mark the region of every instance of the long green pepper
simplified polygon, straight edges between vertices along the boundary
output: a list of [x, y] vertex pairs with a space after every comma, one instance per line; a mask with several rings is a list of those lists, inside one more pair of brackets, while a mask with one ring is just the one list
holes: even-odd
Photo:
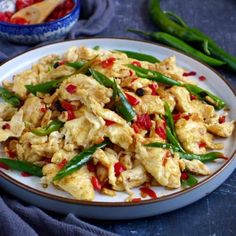
[[21, 106], [20, 105], [20, 97], [12, 92], [6, 89], [7, 88], [0, 87], [0, 97], [6, 102], [10, 104], [15, 107]]

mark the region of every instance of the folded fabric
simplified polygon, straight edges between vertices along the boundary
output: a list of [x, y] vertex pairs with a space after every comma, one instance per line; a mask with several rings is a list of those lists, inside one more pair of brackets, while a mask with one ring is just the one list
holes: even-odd
[[[45, 235], [43, 236], [51, 235], [64, 235], [62, 236], [71, 235], [69, 236], [78, 235], [95, 236], [99, 235], [104, 236], [113, 236], [117, 235], [104, 230], [84, 222], [71, 214], [64, 217], [55, 217], [50, 216], [39, 208], [32, 206], [26, 206], [18, 201], [13, 199], [0, 188], [0, 218], [1, 226], [0, 235], [20, 236], [22, 235], [26, 236]], [[113, 0], [81, 0], [81, 17], [69, 34], [67, 38], [69, 39], [73, 39], [79, 36], [92, 35], [98, 34], [106, 28], [110, 22], [114, 14]], [[28, 46], [14, 44], [0, 40], [0, 62], [3, 62], [9, 58], [29, 48]]]

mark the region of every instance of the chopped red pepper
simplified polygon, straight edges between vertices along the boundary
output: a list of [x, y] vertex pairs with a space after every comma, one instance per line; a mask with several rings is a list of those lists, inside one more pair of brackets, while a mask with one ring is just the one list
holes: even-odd
[[68, 116], [68, 120], [72, 120], [75, 119], [75, 115], [73, 110], [68, 110], [67, 112]]
[[112, 67], [114, 63], [116, 60], [116, 58], [112, 57], [110, 58], [109, 58], [101, 62], [101, 66], [104, 68]]
[[7, 123], [3, 125], [2, 128], [2, 129], [6, 130], [4, 129], [10, 129], [11, 127], [9, 123]]
[[140, 202], [141, 200], [141, 198], [134, 198], [130, 201], [135, 202]]
[[71, 84], [67, 86], [66, 89], [68, 93], [72, 94], [76, 92], [76, 88], [77, 88], [75, 85]]
[[195, 100], [196, 98], [196, 96], [191, 94], [190, 93], [190, 98], [191, 100]]
[[116, 124], [116, 122], [109, 120], [104, 119], [105, 123], [106, 126], [110, 126], [111, 125]]
[[174, 123], [176, 123], [181, 117], [181, 113], [176, 113], [178, 114], [174, 114], [173, 117]]
[[68, 61], [67, 60], [63, 60], [59, 62], [60, 67], [61, 65], [65, 65]]
[[132, 79], [131, 83], [132, 83], [138, 79], [138, 77], [137, 79], [136, 77]]
[[122, 172], [126, 170], [125, 166], [121, 163], [120, 162], [116, 162], [118, 163], [115, 163], [114, 168], [115, 172], [115, 176], [118, 177]]
[[62, 108], [63, 108], [68, 111], [69, 110], [74, 110], [74, 106], [70, 103], [64, 100], [65, 101], [61, 101], [61, 104]]
[[140, 128], [146, 130], [150, 130], [152, 125], [150, 117], [146, 112], [145, 114], [139, 115], [137, 115], [137, 120], [135, 122], [138, 126]]
[[159, 86], [155, 83], [151, 84], [147, 86], [152, 90], [151, 96], [152, 95], [156, 96], [157, 95], [157, 91], [156, 91], [158, 87]]
[[17, 11], [18, 11], [23, 8], [27, 7], [33, 4], [34, 4], [34, 0], [16, 0], [16, 7]]
[[97, 177], [93, 176], [92, 175], [91, 181], [94, 188], [95, 189], [99, 191], [100, 191], [102, 187], [100, 182], [99, 181]]
[[21, 176], [26, 177], [33, 176], [27, 172], [21, 172]]
[[133, 106], [137, 105], [138, 103], [139, 105], [139, 100], [135, 97], [127, 93], [125, 93], [127, 99], [129, 103]]
[[138, 61], [134, 61], [130, 64], [133, 64], [135, 66], [142, 67], [141, 63]]
[[59, 169], [61, 169], [67, 164], [67, 160], [65, 159], [64, 159], [59, 163], [57, 165]]
[[159, 134], [159, 138], [160, 137], [165, 140], [166, 140], [166, 131], [164, 127], [163, 126], [160, 126], [156, 127], [155, 131], [158, 136]]
[[135, 133], [140, 133], [140, 131], [139, 126], [135, 123], [134, 123], [130, 126], [134, 129]]
[[96, 170], [96, 165], [94, 165], [93, 161], [89, 161], [87, 164], [87, 169], [91, 172], [95, 172]]
[[189, 120], [190, 116], [189, 114], [185, 114], [181, 116], [183, 117], [182, 118], [186, 120]]
[[129, 75], [130, 77], [134, 75], [132, 74], [134, 74], [132, 70], [129, 70]]
[[26, 25], [30, 23], [24, 18], [22, 17], [15, 17], [10, 19], [10, 23], [15, 24]]
[[16, 151], [11, 150], [7, 150], [7, 153], [8, 157], [12, 158], [16, 157]]
[[187, 172], [182, 172], [181, 174], [181, 178], [182, 180], [186, 180], [190, 177], [189, 176]]
[[221, 154], [217, 157], [225, 160], [228, 160], [228, 157], [227, 157], [222, 154]]
[[147, 187], [141, 187], [140, 190], [142, 192], [145, 194], [147, 194], [150, 198], [155, 199], [157, 198], [157, 196], [155, 192], [151, 189]]
[[183, 76], [187, 77], [188, 76], [195, 76], [196, 74], [196, 72], [194, 71], [190, 71], [192, 72], [185, 72], [184, 71]]
[[11, 169], [4, 163], [0, 163], [0, 168], [7, 170]]
[[204, 76], [200, 76], [199, 79], [201, 81], [205, 81], [206, 79], [206, 77]]
[[44, 106], [40, 108], [40, 110], [42, 113], [46, 113], [47, 109], [45, 105]]
[[200, 147], [198, 148], [203, 148], [207, 146], [208, 145], [204, 142], [200, 142], [198, 146]]
[[219, 117], [219, 122], [220, 124], [225, 123], [226, 119], [226, 117], [224, 115]]

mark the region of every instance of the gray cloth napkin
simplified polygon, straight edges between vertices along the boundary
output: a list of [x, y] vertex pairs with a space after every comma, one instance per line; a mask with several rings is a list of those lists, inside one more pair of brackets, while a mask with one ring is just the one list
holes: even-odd
[[[13, 199], [0, 188], [0, 236], [22, 236], [20, 235], [28, 236], [42, 235], [47, 236], [59, 235], [68, 236], [66, 235], [75, 236], [95, 236], [99, 235], [104, 236], [114, 236], [117, 234], [114, 234], [87, 223], [77, 218], [72, 213], [63, 218], [55, 215], [51, 216], [38, 208], [33, 206], [27, 206], [20, 202]], [[104, 30], [110, 22], [114, 14], [113, 0], [81, 0], [81, 17], [69, 34], [67, 38], [69, 39], [73, 39], [79, 36], [94, 35]], [[0, 63], [15, 55], [29, 48], [28, 46], [18, 45], [3, 41], [0, 40]]]

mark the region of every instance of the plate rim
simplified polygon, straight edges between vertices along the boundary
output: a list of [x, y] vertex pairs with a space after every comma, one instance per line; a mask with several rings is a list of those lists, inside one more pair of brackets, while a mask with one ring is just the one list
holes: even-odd
[[[139, 202], [109, 202], [89, 201], [73, 199], [55, 195], [38, 190], [21, 182], [16, 180], [4, 172], [0, 168], [0, 177], [22, 189], [31, 193], [36, 194], [42, 197], [71, 204], [78, 204], [86, 206], [112, 207], [126, 207], [144, 205], [161, 202], [175, 198], [185, 194], [196, 189], [209, 182], [223, 171], [234, 160], [236, 153], [236, 146], [232, 155], [228, 159], [218, 170], [208, 177], [194, 186], [179, 191], [165, 196], [158, 197], [157, 199], [153, 199], [143, 200]], [[125, 37], [82, 37], [84, 38], [76, 39], [62, 40], [53, 42], [46, 44], [36, 46], [29, 49], [23, 52], [19, 53], [2, 63], [0, 63], [0, 67], [12, 60], [29, 52], [38, 49], [48, 46], [63, 43], [77, 41], [98, 39], [103, 40], [109, 39], [116, 40], [133, 41], [152, 45], [161, 47], [166, 48], [179, 53], [188, 57], [198, 62], [209, 69], [214, 73], [222, 80], [223, 80], [228, 87], [236, 98], [236, 89], [217, 71], [213, 68], [203, 62], [200, 61], [178, 50], [165, 45], [145, 40], [127, 38]]]

